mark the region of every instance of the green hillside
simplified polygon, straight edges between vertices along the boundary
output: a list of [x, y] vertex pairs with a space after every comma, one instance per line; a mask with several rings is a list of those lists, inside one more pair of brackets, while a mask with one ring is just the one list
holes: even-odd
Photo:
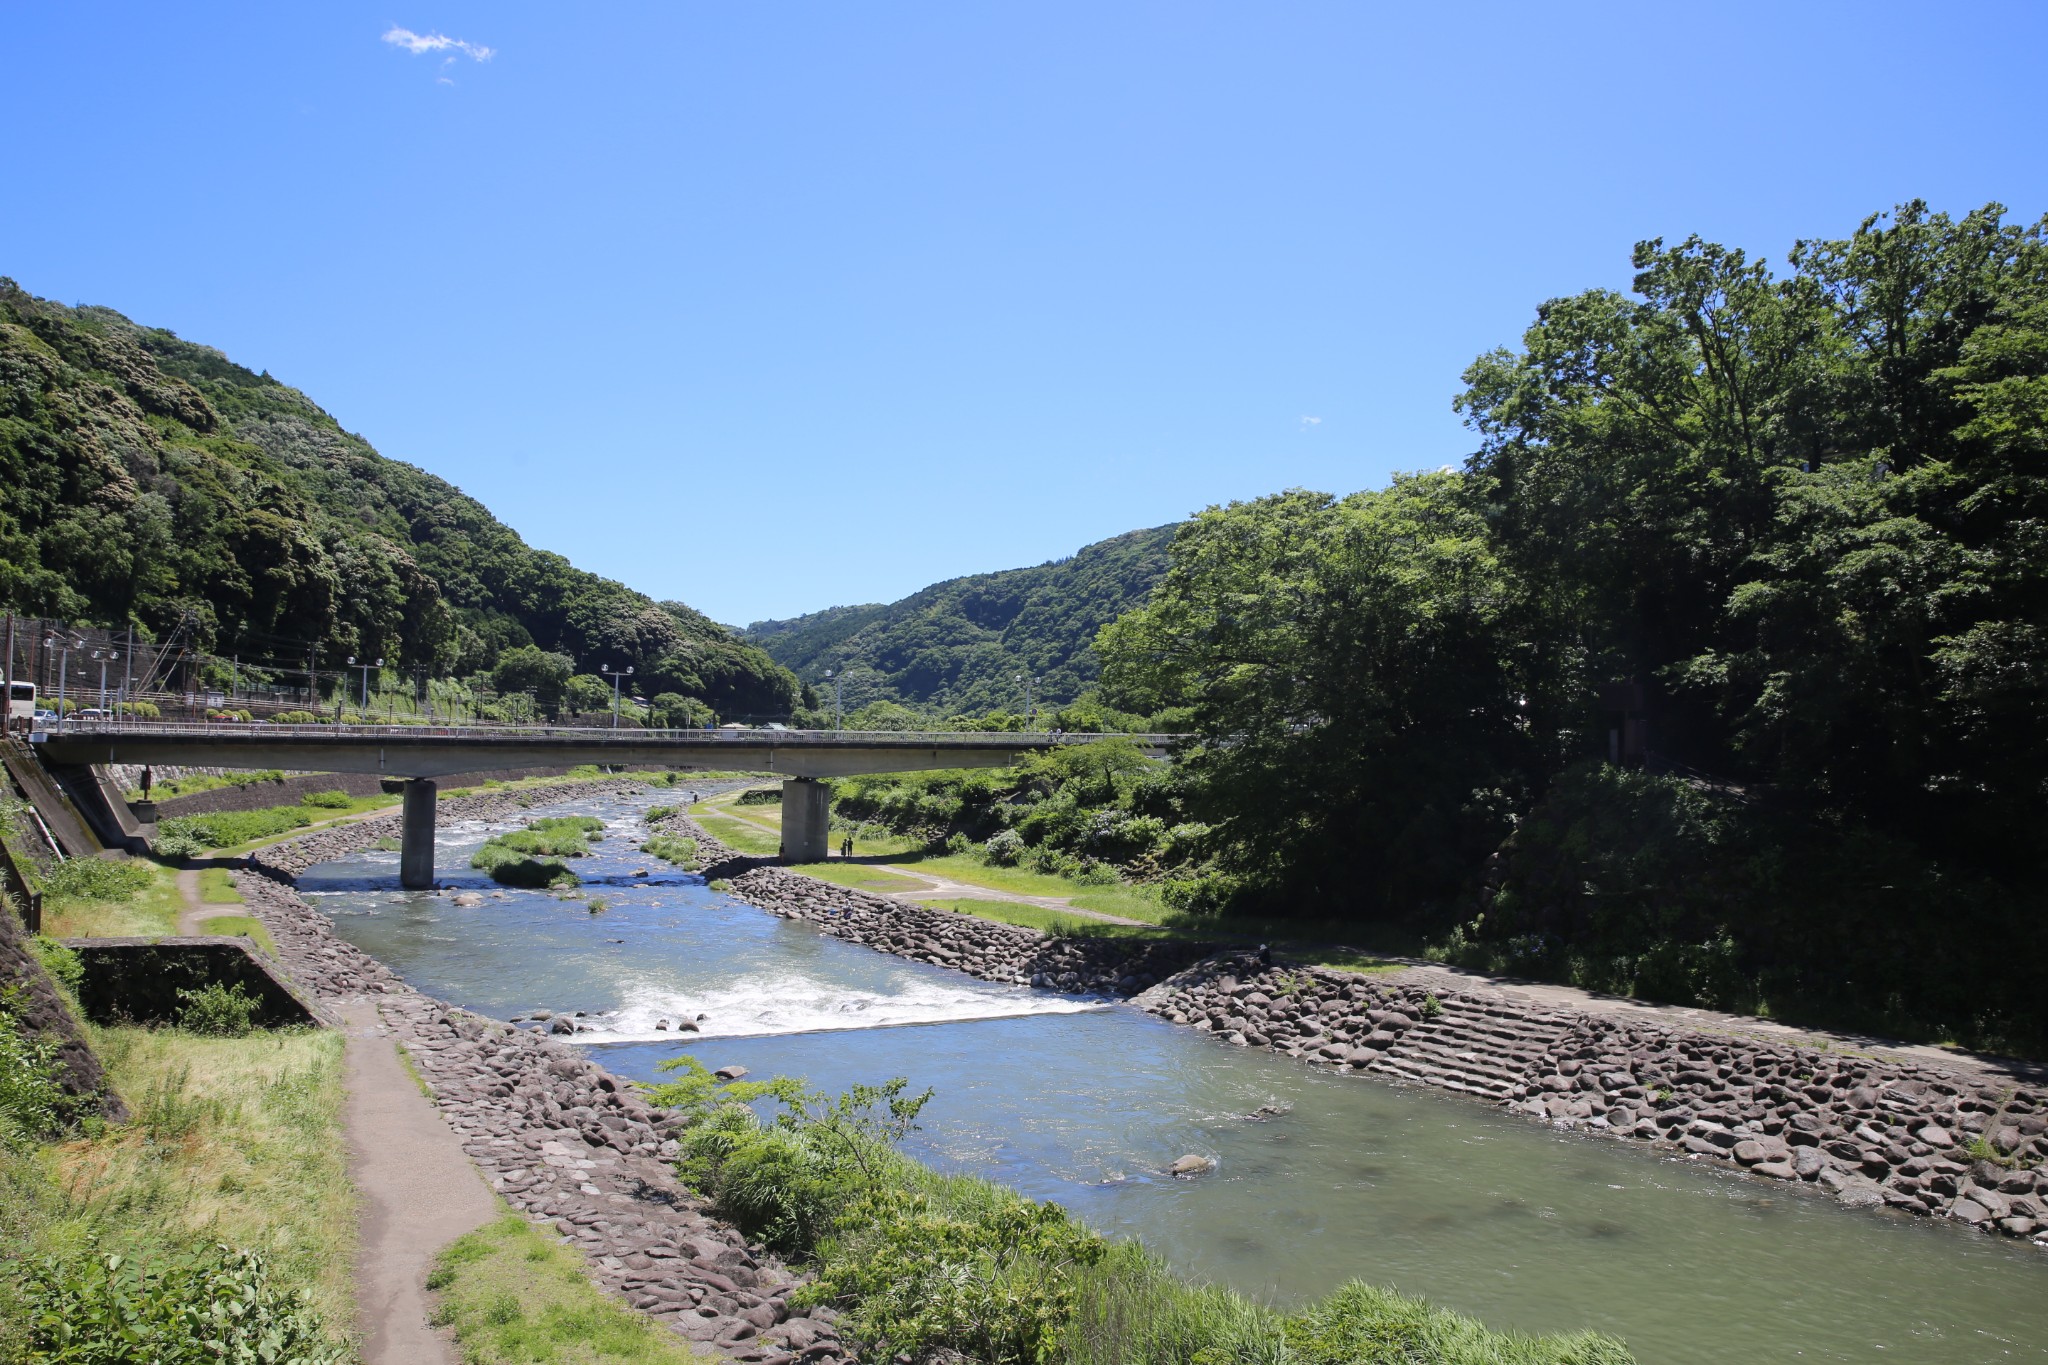
[[385, 458], [297, 390], [162, 329], [144, 328], [108, 308], [72, 308], [34, 297], [0, 277], [0, 604], [19, 612], [141, 629], [161, 639], [184, 621], [199, 649], [300, 669], [313, 648], [328, 667], [353, 654], [446, 678], [488, 671], [505, 651], [529, 645], [564, 656], [577, 672], [611, 660], [633, 664], [646, 691], [699, 698], [724, 715], [786, 716], [798, 698], [796, 681], [764, 654], [680, 602], [657, 602], [530, 546], [459, 489], [413, 466]]
[[1024, 691], [1016, 676], [1028, 670], [1037, 678], [1036, 699], [1055, 704], [1070, 701], [1092, 686], [1101, 671], [1092, 646], [1099, 628], [1143, 602], [1165, 570], [1175, 526], [1129, 532], [1085, 547], [1072, 557], [1031, 567], [941, 581], [893, 604], [836, 607], [788, 620], [756, 622], [742, 634], [830, 700], [823, 683], [826, 669], [842, 674], [847, 711], [879, 699], [942, 712], [1022, 711]]

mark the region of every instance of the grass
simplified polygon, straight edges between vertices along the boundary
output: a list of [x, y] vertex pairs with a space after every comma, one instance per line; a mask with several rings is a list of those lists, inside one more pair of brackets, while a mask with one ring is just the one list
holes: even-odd
[[212, 935], [240, 936], [248, 938], [266, 955], [275, 956], [276, 951], [275, 944], [266, 928], [254, 916], [236, 915], [219, 915], [205, 918], [201, 923], [202, 932]]
[[737, 852], [745, 854], [775, 856], [780, 850], [779, 836], [754, 823], [728, 817], [707, 815], [698, 817], [698, 823], [711, 835]]
[[198, 875], [200, 900], [207, 904], [241, 904], [244, 900], [235, 887], [230, 871], [223, 868], [202, 868]]
[[130, 937], [158, 938], [174, 934], [184, 901], [176, 885], [176, 870], [135, 858], [127, 866], [149, 870], [150, 883], [123, 900], [51, 895], [45, 899], [44, 932], [53, 938]]
[[147, 1256], [173, 1245], [220, 1241], [263, 1252], [288, 1285], [306, 1290], [330, 1328], [345, 1332], [352, 1323], [356, 1196], [347, 1176], [341, 1116], [343, 1099], [342, 1037], [326, 1031], [259, 1032], [242, 1038], [201, 1037], [173, 1029], [92, 1028], [92, 1044], [136, 1116], [133, 1123], [44, 1151], [40, 1163], [47, 1178], [39, 1199], [13, 1205], [0, 1220], [10, 1234], [41, 1252], [71, 1252], [96, 1236], [102, 1251]]
[[849, 888], [872, 892], [914, 891], [930, 887], [930, 883], [859, 863], [842, 860], [831, 860], [823, 862], [798, 864], [795, 868], [805, 875]]
[[1034, 872], [1021, 868], [988, 866], [969, 855], [913, 853], [895, 860], [912, 871], [928, 871], [965, 885], [1021, 895], [1068, 899], [1075, 907], [1157, 924], [1171, 914], [1151, 889], [1127, 883], [1097, 887], [1068, 878]]
[[519, 1215], [508, 1212], [494, 1222], [455, 1241], [441, 1253], [426, 1285], [437, 1295], [432, 1321], [453, 1330], [467, 1365], [607, 1365], [687, 1365], [700, 1359], [684, 1341], [605, 1295], [587, 1276], [577, 1253], [536, 1229]]
[[975, 899], [947, 899], [918, 901], [929, 908], [949, 910], [985, 919], [1036, 929], [1059, 936], [1077, 936], [1166, 940], [1193, 939], [1201, 936], [1149, 924], [1126, 925], [1096, 920], [1054, 909], [1014, 901]]

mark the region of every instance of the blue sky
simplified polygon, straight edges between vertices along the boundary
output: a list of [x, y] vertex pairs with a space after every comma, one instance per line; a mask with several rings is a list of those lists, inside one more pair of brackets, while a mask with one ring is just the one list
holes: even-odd
[[1796, 237], [1845, 234], [1864, 215], [1916, 195], [1955, 212], [1997, 199], [2028, 220], [2048, 209], [2038, 58], [2048, 41], [2048, 4], [1446, 5], [1136, 3], [492, 5], [386, 0], [377, 5], [0, 5], [8, 129], [0, 271], [46, 297], [111, 306], [295, 383], [381, 450], [450, 478], [543, 548], [733, 623], [904, 594], [944, 576], [1042, 562], [1104, 536], [1293, 485], [1347, 492], [1462, 458], [1471, 443], [1449, 406], [1468, 360], [1517, 336], [1543, 298], [1626, 280], [1633, 241], [1696, 233], [1781, 258]]

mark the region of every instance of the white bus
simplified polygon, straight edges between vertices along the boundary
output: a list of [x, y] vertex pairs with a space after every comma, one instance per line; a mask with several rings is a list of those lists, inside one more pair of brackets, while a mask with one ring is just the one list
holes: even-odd
[[37, 690], [34, 683], [17, 681], [12, 683], [6, 722], [8, 730], [31, 728], [36, 710]]

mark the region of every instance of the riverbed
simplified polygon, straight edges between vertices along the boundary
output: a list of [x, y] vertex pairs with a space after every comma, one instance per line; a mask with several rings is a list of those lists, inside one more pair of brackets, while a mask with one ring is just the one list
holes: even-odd
[[[466, 863], [494, 826], [452, 823], [441, 831], [436, 857], [443, 882], [484, 892], [482, 906], [456, 907], [446, 895], [398, 892], [396, 853], [365, 853], [312, 868], [299, 887], [345, 936], [425, 991], [501, 1019], [544, 1009], [585, 1012], [579, 1040], [617, 1074], [654, 1080], [659, 1062], [687, 1051], [706, 1063], [803, 1076], [821, 1090], [899, 1075], [937, 1092], [910, 1147], [925, 1159], [1059, 1201], [1105, 1232], [1138, 1236], [1185, 1269], [1281, 1301], [1317, 1295], [1352, 1277], [1394, 1285], [1501, 1326], [1536, 1332], [1592, 1327], [1623, 1337], [1643, 1362], [2048, 1360], [2048, 1260], [2036, 1249], [1935, 1220], [1839, 1208], [1822, 1198], [1603, 1139], [1566, 1135], [1458, 1096], [1321, 1071], [1264, 1052], [1239, 1050], [1120, 1005], [991, 984], [853, 946], [733, 900], [633, 849], [641, 811], [674, 793], [568, 802], [547, 813], [596, 813], [611, 823], [609, 837], [575, 867], [590, 882], [576, 898], [497, 889]], [[1164, 1176], [1164, 1164], [1190, 1151], [1215, 1158], [1216, 1174], [1193, 1182]], [[1246, 1118], [1264, 1105], [1287, 1111], [1262, 1121]], [[700, 1031], [679, 1039], [674, 1026], [687, 1017]]]

